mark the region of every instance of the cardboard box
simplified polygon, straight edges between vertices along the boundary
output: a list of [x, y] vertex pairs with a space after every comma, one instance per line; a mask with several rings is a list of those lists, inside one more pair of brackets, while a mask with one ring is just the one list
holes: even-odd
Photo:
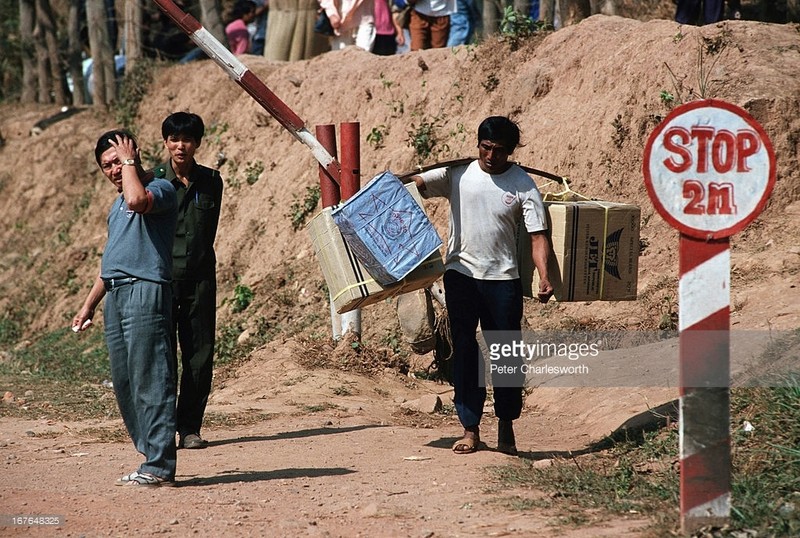
[[412, 196], [399, 179], [390, 172], [386, 171], [375, 177], [344, 203], [337, 207], [330, 213], [349, 247], [370, 275], [382, 286], [388, 286], [404, 279], [414, 269], [439, 250], [442, 244], [441, 239], [419, 203]]
[[[552, 248], [548, 273], [554, 289], [554, 298], [559, 301], [603, 301], [635, 300], [637, 296], [640, 217], [640, 208], [633, 205], [600, 201], [546, 201], [549, 231]], [[523, 227], [518, 244], [518, 255], [524, 295], [534, 298], [539, 283], [531, 259], [529, 238]]]
[[[444, 267], [442, 257], [438, 249], [431, 254], [402, 280], [392, 285], [383, 286], [370, 276], [363, 264], [359, 262], [340, 232], [331, 215], [333, 209], [325, 208], [309, 222], [307, 226], [315, 252], [330, 292], [335, 311], [340, 314], [375, 303], [387, 298], [430, 286], [434, 282], [444, 273]], [[421, 209], [421, 200], [414, 183], [405, 186]]]

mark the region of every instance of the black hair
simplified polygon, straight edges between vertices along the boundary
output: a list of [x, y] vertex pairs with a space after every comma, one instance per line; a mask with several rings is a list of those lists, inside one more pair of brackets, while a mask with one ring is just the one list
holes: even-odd
[[202, 140], [205, 128], [202, 118], [197, 114], [185, 112], [177, 112], [170, 115], [163, 121], [161, 130], [163, 139], [166, 140], [171, 136], [184, 135], [192, 138], [199, 144]]
[[101, 156], [112, 146], [108, 139], [115, 141], [117, 136], [122, 136], [130, 138], [133, 142], [135, 148], [138, 147], [135, 137], [129, 131], [122, 129], [117, 129], [115, 130], [107, 131], [100, 136], [95, 147], [95, 156], [97, 164], [101, 165], [100, 160]]
[[520, 136], [520, 130], [517, 124], [508, 118], [503, 116], [492, 116], [483, 120], [479, 126], [477, 134], [478, 144], [483, 140], [491, 140], [502, 144], [510, 154], [519, 146]]
[[230, 21], [234, 21], [241, 18], [248, 13], [249, 13], [257, 8], [256, 3], [252, 0], [237, 0], [232, 9], [229, 16]]

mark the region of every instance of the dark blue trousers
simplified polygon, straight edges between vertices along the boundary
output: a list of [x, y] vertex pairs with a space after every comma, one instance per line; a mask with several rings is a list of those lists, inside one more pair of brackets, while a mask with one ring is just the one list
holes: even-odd
[[[485, 384], [480, 383], [484, 378], [484, 364], [476, 337], [476, 331], [479, 323], [484, 335], [493, 331], [520, 332], [522, 313], [522, 289], [520, 280], [491, 281], [475, 279], [453, 270], [447, 270], [444, 276], [445, 295], [453, 343], [453, 377], [455, 406], [462, 426], [467, 428], [479, 425], [482, 415], [487, 392]], [[522, 387], [494, 387], [494, 408], [496, 416], [501, 420], [514, 420], [520, 417], [522, 406]]]
[[676, 22], [683, 24], [697, 24], [700, 15], [702, 6], [702, 18], [703, 24], [710, 24], [718, 22], [723, 19], [725, 0], [677, 0], [676, 13], [675, 18]]

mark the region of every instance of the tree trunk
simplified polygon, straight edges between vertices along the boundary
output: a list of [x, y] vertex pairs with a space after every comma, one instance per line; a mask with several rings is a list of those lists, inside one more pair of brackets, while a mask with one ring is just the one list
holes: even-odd
[[786, 11], [786, 22], [800, 22], [800, 0], [787, 0]]
[[616, 9], [615, 0], [593, 0], [591, 8], [591, 13], [596, 14], [601, 13], [605, 15], [616, 15]]
[[516, 11], [525, 15], [530, 16], [531, 6], [531, 0], [513, 0], [513, 6]]
[[591, 15], [591, 6], [589, 0], [560, 0], [561, 9], [560, 10], [562, 27], [564, 27], [575, 24], [588, 17]]
[[71, 78], [73, 82], [72, 99], [73, 105], [80, 105], [88, 103], [85, 92], [85, 84], [83, 76], [82, 63], [82, 46], [80, 36], [80, 2], [83, 0], [70, 0], [67, 31], [68, 35], [68, 67]]
[[220, 0], [199, 0], [201, 11], [201, 21], [204, 28], [223, 44], [227, 43], [221, 16]]
[[41, 18], [37, 12], [38, 2], [34, 2], [35, 19], [33, 33], [33, 40], [36, 58], [36, 70], [38, 83], [37, 98], [37, 102], [42, 103], [52, 103], [51, 92], [52, 83], [51, 76], [51, 70], [49, 64], [49, 57], [45, 41], [44, 32], [41, 22]]
[[540, 0], [539, 9], [539, 20], [543, 22], [546, 26], [550, 27], [554, 27], [555, 9], [556, 0]]
[[92, 52], [92, 85], [90, 89], [94, 104], [108, 105], [116, 100], [116, 87], [113, 51], [110, 42], [108, 32], [106, 11], [104, 5], [104, 0], [87, 0], [86, 6], [90, 48]]
[[32, 103], [36, 101], [38, 80], [35, 62], [35, 46], [34, 42], [35, 8], [34, 0], [20, 0], [19, 9], [20, 45], [20, 51], [22, 63], [22, 85], [20, 99], [21, 103]]
[[48, 90], [52, 92], [55, 103], [63, 105], [68, 103], [67, 96], [65, 90], [65, 82], [63, 69], [61, 60], [59, 56], [59, 46], [56, 34], [55, 17], [49, 0], [36, 0], [37, 23], [42, 33], [42, 37], [47, 53], [48, 60], [47, 64], [50, 71], [50, 79], [52, 87]]
[[499, 26], [500, 18], [499, 13], [501, 9], [500, 0], [483, 0], [482, 18], [483, 34], [487, 36], [497, 33]]
[[131, 72], [134, 70], [136, 63], [142, 56], [142, 30], [143, 14], [141, 1], [133, 0], [125, 0], [124, 15], [124, 47], [126, 58], [126, 72]]

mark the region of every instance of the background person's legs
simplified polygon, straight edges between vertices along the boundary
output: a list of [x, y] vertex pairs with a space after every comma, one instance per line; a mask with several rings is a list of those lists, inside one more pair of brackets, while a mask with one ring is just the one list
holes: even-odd
[[424, 50], [431, 48], [431, 22], [433, 18], [422, 14], [412, 9], [409, 23], [410, 43], [410, 51]]
[[180, 295], [177, 300], [178, 304], [177, 332], [180, 345], [182, 369], [177, 409], [177, 430], [181, 437], [191, 434], [199, 435], [211, 387], [213, 372], [213, 357], [215, 342], [216, 310], [216, 286], [213, 280], [176, 282], [174, 287]]
[[700, 13], [701, 1], [703, 0], [677, 0], [675, 19], [675, 21], [681, 24], [695, 24], [697, 21]]

